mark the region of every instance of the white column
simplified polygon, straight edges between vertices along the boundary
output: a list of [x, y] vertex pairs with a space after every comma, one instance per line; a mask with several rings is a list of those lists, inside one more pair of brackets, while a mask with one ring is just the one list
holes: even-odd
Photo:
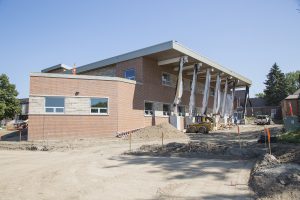
[[220, 86], [221, 82], [220, 78], [220, 74], [217, 75], [215, 90], [214, 102], [213, 107], [213, 114], [217, 114], [219, 110], [220, 104]]
[[233, 116], [234, 106], [235, 91], [236, 80], [235, 82], [235, 79], [233, 83], [232, 94], [232, 100], [231, 98], [232, 102], [231, 105], [232, 105], [230, 113], [230, 116]]
[[210, 73], [210, 69], [207, 69], [206, 75], [206, 79], [204, 91], [202, 103], [202, 107], [201, 112], [202, 115], [206, 114], [208, 102], [209, 97], [210, 85], [211, 76]]
[[197, 83], [197, 74], [200, 69], [200, 66], [202, 66], [202, 63], [198, 63], [200, 64], [195, 64], [194, 67], [192, 83], [191, 87], [191, 91], [189, 105], [189, 117], [190, 119], [195, 116], [195, 98]]
[[183, 93], [183, 82], [182, 77], [183, 65], [187, 62], [188, 62], [187, 56], [185, 56], [180, 58], [180, 62], [178, 78], [177, 82], [176, 91], [175, 97], [173, 105], [173, 111], [174, 115], [178, 116], [178, 105], [180, 104], [182, 95]]
[[228, 87], [228, 80], [227, 77], [225, 83], [224, 94], [223, 98], [222, 107], [221, 116], [224, 117], [225, 113], [226, 100]]

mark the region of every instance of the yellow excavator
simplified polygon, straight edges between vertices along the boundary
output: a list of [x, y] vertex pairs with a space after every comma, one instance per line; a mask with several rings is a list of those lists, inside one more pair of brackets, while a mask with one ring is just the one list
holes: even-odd
[[188, 125], [187, 126], [186, 132], [189, 133], [201, 133], [208, 134], [213, 128], [213, 119], [211, 117], [203, 116], [196, 116], [195, 119], [195, 123], [192, 123]]

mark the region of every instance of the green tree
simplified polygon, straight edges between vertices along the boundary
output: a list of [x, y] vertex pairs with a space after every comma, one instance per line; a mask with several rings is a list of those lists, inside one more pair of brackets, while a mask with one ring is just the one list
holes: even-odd
[[263, 93], [259, 93], [255, 94], [255, 97], [260, 98], [265, 98], [265, 93], [261, 92]]
[[10, 83], [9, 80], [8, 76], [4, 74], [1, 74], [0, 77], [0, 120], [4, 119], [5, 118], [12, 118], [21, 111], [19, 99], [18, 101], [17, 97], [18, 93], [15, 87], [15, 85]]
[[263, 83], [267, 86], [266, 87], [264, 91], [266, 100], [269, 105], [279, 105], [280, 101], [284, 99], [288, 94], [287, 89], [287, 85], [284, 73], [282, 73], [278, 65], [276, 63], [271, 67], [270, 71], [267, 76], [267, 80]]
[[292, 94], [297, 90], [300, 88], [300, 70], [298, 70], [298, 71], [286, 73], [285, 75], [287, 83], [287, 90], [288, 94]]

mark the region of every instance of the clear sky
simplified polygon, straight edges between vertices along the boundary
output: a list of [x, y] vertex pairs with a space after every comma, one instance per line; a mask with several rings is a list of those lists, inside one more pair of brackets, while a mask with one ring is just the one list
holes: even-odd
[[29, 72], [38, 72], [44, 68], [63, 63], [71, 66], [74, 62], [78, 66], [97, 61], [123, 53], [170, 40], [176, 40], [199, 53], [247, 77], [253, 81], [251, 89], [251, 96], [262, 91], [264, 87], [263, 83], [270, 68], [276, 62], [284, 72], [300, 70], [300, 11], [300, 1], [294, 0], [199, 0], [111, 0], [104, 1], [98, 0], [25, 0], [0, 0], [0, 73], [5, 73], [16, 86], [20, 97], [29, 97]]

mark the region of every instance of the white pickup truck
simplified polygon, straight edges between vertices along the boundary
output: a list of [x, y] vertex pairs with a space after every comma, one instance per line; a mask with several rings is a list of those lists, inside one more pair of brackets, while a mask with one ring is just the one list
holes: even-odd
[[267, 115], [257, 115], [255, 120], [254, 122], [258, 125], [269, 125], [271, 121], [270, 117]]

